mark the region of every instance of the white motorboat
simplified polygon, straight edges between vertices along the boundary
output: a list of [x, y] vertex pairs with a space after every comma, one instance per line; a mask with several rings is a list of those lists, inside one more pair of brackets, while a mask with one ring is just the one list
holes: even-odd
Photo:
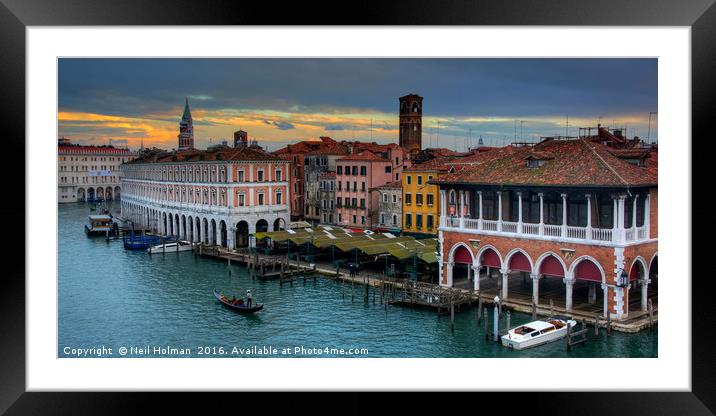
[[155, 245], [147, 249], [149, 254], [157, 254], [179, 252], [188, 251], [192, 251], [195, 243], [181, 240], [176, 242], [168, 242], [164, 244]]
[[555, 316], [543, 320], [539, 320], [528, 323], [509, 330], [507, 334], [501, 337], [502, 345], [509, 348], [520, 350], [540, 345], [563, 338], [567, 335], [568, 327], [574, 327], [577, 321], [561, 316]]

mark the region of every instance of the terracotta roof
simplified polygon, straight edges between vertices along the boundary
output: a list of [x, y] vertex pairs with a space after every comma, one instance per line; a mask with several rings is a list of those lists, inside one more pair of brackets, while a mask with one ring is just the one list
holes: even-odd
[[285, 160], [263, 150], [249, 147], [243, 147], [239, 148], [221, 148], [213, 150], [190, 150], [171, 152], [156, 152], [141, 156], [130, 163], [154, 163], [177, 162], [219, 161], [238, 161], [242, 160], [251, 161], [283, 161]]
[[305, 154], [307, 155], [347, 155], [349, 154], [348, 150], [345, 146], [335, 143], [331, 144], [326, 144], [316, 149]]
[[370, 189], [402, 189], [402, 182], [400, 181], [395, 181], [389, 183], [378, 186], [377, 186]]
[[[654, 186], [658, 183], [655, 168], [650, 169], [635, 166], [624, 160], [617, 158], [611, 153], [609, 148], [599, 143], [583, 140], [547, 140], [531, 147], [516, 147], [510, 146], [460, 159], [455, 164], [468, 164], [462, 169], [432, 182], [444, 184], [458, 183], [500, 185], [567, 186], [594, 186], [609, 187]], [[553, 154], [553, 159], [547, 159], [540, 167], [528, 167], [525, 158], [545, 156]]]
[[109, 146], [103, 146], [69, 145], [58, 145], [58, 153], [73, 153], [77, 154], [88, 153], [94, 153], [117, 154], [131, 154], [130, 150], [125, 148], [116, 148]]
[[456, 157], [439, 157], [414, 165], [404, 170], [407, 172], [412, 171], [441, 171], [447, 172], [450, 168], [450, 163], [461, 158]]
[[338, 161], [371, 161], [386, 162], [390, 162], [383, 158], [368, 150], [364, 150], [363, 152], [357, 153], [338, 159]]

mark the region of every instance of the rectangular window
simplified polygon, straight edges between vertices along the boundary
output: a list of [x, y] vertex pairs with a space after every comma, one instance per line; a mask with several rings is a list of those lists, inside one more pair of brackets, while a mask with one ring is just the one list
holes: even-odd
[[412, 178], [411, 180], [412, 177], [409, 175], [408, 175], [404, 178], [406, 178], [406, 182], [409, 186], [412, 182]]
[[341, 191], [342, 189], [342, 182], [339, 181], [337, 184], [338, 184], [338, 191]]
[[263, 170], [258, 170], [258, 179], [256, 179], [260, 182], [262, 182], [264, 180], [263, 177], [263, 172], [264, 174]]
[[391, 173], [392, 171], [392, 170], [391, 166], [385, 166], [385, 173]]
[[355, 180], [353, 183], [353, 191], [356, 192], [357, 192], [357, 183]]
[[423, 194], [421, 193], [417, 193], [416, 196], [416, 205], [422, 205], [423, 201]]
[[354, 215], [352, 216], [353, 224], [356, 224], [357, 223], [357, 219], [356, 215]]
[[259, 193], [258, 196], [258, 205], [264, 205], [264, 193]]
[[281, 192], [277, 192], [276, 195], [276, 202], [275, 200], [276, 205], [281, 205], [282, 203], [282, 194]]
[[365, 208], [365, 199], [361, 198], [360, 201], [360, 208]]
[[334, 201], [332, 200], [330, 200], [330, 209], [334, 209]]
[[275, 173], [275, 180], [277, 181], [281, 181], [281, 172], [282, 174], [281, 170], [276, 170]]
[[382, 201], [384, 202], [388, 202], [388, 195], [385, 193], [383, 193], [382, 196]]
[[358, 168], [358, 166], [352, 166], [352, 174], [353, 176], [357, 176]]
[[245, 195], [244, 193], [240, 193], [238, 197], [238, 205], [243, 207], [244, 205], [245, 207]]
[[398, 215], [394, 214], [392, 216], [392, 225], [397, 225], [397, 216]]
[[337, 175], [342, 175], [343, 170], [342, 167], [343, 166], [337, 166]]
[[360, 169], [360, 175], [362, 176], [366, 176], [367, 174], [367, 170], [366, 166], [361, 166]]
[[410, 193], [406, 193], [404, 199], [406, 205], [410, 205], [412, 202], [412, 195]]
[[385, 225], [385, 216], [382, 212], [380, 215], [380, 223], [381, 225]]
[[393, 194], [395, 195], [392, 195], [392, 201], [393, 203], [397, 203], [397, 195]]
[[345, 166], [344, 169], [344, 175], [348, 176], [349, 174], [350, 176], [350, 166]]
[[422, 180], [422, 175], [418, 175], [417, 177], [417, 181], [418, 185], [422, 185], [423, 181]]
[[342, 223], [342, 215], [340, 212], [338, 215], [338, 222], [341, 223]]
[[398, 181], [400, 179], [399, 174], [400, 173], [396, 173], [395, 176], [395, 180]]
[[434, 220], [433, 215], [427, 215], [427, 227], [429, 230], [433, 229], [434, 225]]
[[365, 216], [361, 216], [361, 224], [363, 224], [364, 226], [365, 222]]
[[361, 191], [364, 192], [366, 191], [366, 187], [365, 182], [362, 182], [361, 185]]
[[416, 214], [416, 228], [422, 228], [422, 214]]
[[430, 194], [427, 194], [427, 204], [428, 206], [432, 206], [434, 201], [434, 196], [431, 192]]
[[336, 200], [336, 205], [337, 207], [341, 207], [342, 205], [342, 197], [337, 197]]
[[348, 181], [345, 182], [346, 186], [345, 184], [345, 189], [346, 191], [350, 191], [350, 182]]
[[352, 207], [357, 207], [357, 198], [353, 198], [351, 199], [352, 203]]
[[411, 228], [412, 224], [412, 216], [410, 213], [406, 213], [405, 216], [405, 227], [407, 228]]

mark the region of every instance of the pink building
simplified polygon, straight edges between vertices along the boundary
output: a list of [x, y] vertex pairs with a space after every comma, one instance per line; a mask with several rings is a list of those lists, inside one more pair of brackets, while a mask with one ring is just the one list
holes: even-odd
[[379, 193], [371, 193], [370, 189], [392, 182], [399, 178], [406, 166], [405, 151], [396, 145], [384, 145], [383, 152], [377, 154], [369, 150], [365, 150], [336, 160], [336, 225], [357, 228], [368, 229], [377, 222], [379, 212]]

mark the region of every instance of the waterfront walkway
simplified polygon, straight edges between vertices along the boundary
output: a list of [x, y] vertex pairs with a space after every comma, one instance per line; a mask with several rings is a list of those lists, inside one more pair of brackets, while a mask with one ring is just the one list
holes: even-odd
[[[268, 255], [243, 251], [229, 250], [223, 247], [200, 245], [195, 248], [195, 254], [233, 262], [243, 263], [254, 270], [258, 278], [274, 278], [283, 282], [285, 278], [292, 282], [295, 276], [304, 276], [308, 273], [315, 273], [350, 284], [350, 297], [360, 297], [360, 289], [356, 294], [355, 285], [366, 285], [363, 298], [368, 301], [368, 287], [374, 287], [373, 302], [375, 302], [377, 289], [380, 289], [380, 301], [399, 305], [435, 308], [438, 313], [448, 313], [451, 302], [458, 311], [461, 306], [494, 305], [494, 299], [499, 290], [496, 278], [483, 277], [480, 282], [479, 294], [470, 289], [473, 283], [469, 282], [450, 288], [423, 282], [417, 283], [402, 279], [386, 278], [384, 274], [359, 271], [352, 277], [348, 271], [336, 268], [329, 262], [306, 263], [299, 260], [288, 260], [285, 255]], [[651, 312], [638, 310], [639, 304], [631, 302], [629, 315], [626, 319], [608, 322], [602, 315], [601, 303], [575, 302], [572, 311], [567, 311], [564, 307], [564, 292], [560, 290], [541, 290], [541, 299], [549, 299], [550, 303], [533, 305], [531, 284], [522, 284], [518, 282], [510, 282], [508, 298], [501, 301], [503, 308], [539, 316], [547, 316], [555, 314], [571, 316], [573, 319], [606, 328], [607, 324], [614, 330], [622, 332], [637, 332], [651, 327], [658, 323], [658, 309], [655, 296], [650, 298], [653, 305]], [[433, 297], [444, 299], [439, 302], [432, 302]], [[424, 301], [427, 296], [431, 301]]]

